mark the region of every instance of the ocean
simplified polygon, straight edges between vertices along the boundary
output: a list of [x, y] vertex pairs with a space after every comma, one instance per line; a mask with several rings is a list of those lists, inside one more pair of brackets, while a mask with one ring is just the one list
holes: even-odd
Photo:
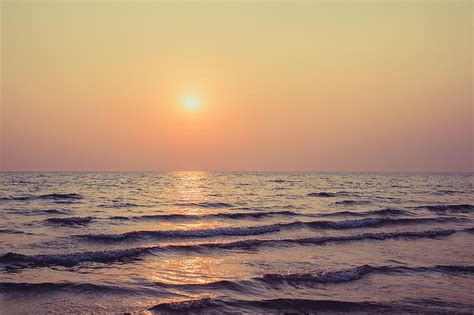
[[55, 173], [0, 173], [0, 314], [138, 313], [149, 314], [198, 313], [213, 314], [229, 313], [268, 314], [289, 312], [296, 313], [449, 313], [472, 314], [474, 310], [474, 208], [472, 174], [373, 173], [263, 172], [233, 173], [177, 172]]

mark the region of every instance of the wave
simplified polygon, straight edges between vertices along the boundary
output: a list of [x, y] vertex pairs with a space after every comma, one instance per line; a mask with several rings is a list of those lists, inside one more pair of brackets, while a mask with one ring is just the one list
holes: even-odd
[[[396, 219], [390, 218], [368, 218], [356, 220], [336, 221], [311, 221], [307, 222], [297, 221], [285, 223], [245, 227], [234, 227], [188, 230], [172, 230], [142, 231], [135, 231], [119, 234], [85, 234], [75, 235], [72, 237], [99, 242], [113, 242], [132, 241], [148, 239], [181, 238], [202, 238], [220, 236], [246, 236], [259, 235], [278, 232], [288, 229], [302, 228], [333, 229], [340, 230], [370, 227], [377, 227], [389, 225], [406, 225], [432, 223], [459, 222], [464, 222], [466, 219], [454, 217], [441, 217], [437, 218], [400, 218]], [[59, 224], [67, 222], [71, 225], [82, 223], [71, 222], [67, 221], [68, 217], [63, 220], [58, 218]], [[72, 220], [82, 218], [68, 218]]]
[[47, 194], [38, 196], [39, 199], [52, 199], [56, 200], [67, 199], [83, 199], [83, 196], [79, 194], [75, 193], [66, 193], [62, 194], [58, 193], [55, 193], [51, 194]]
[[127, 202], [126, 203], [122, 203], [106, 204], [102, 204], [98, 205], [98, 207], [103, 208], [109, 208], [113, 209], [118, 208], [127, 208], [146, 207], [152, 207], [152, 205], [140, 204], [139, 204]]
[[14, 229], [0, 229], [0, 234], [24, 234], [25, 232]]
[[405, 210], [393, 209], [386, 208], [388, 209], [372, 210], [360, 212], [345, 211], [335, 212], [329, 213], [317, 214], [317, 216], [325, 217], [326, 216], [352, 216], [361, 217], [373, 215], [392, 216], [413, 215], [413, 213], [409, 211]]
[[216, 218], [239, 219], [252, 218], [260, 218], [274, 216], [297, 216], [302, 214], [290, 211], [270, 211], [268, 212], [248, 212], [226, 213], [205, 214], [199, 215], [173, 214], [158, 214], [154, 215], [132, 216], [129, 217], [125, 216], [116, 216], [109, 218], [115, 220], [136, 220], [140, 221], [145, 220], [191, 220], [201, 219]]
[[320, 197], [324, 198], [335, 197], [338, 195], [336, 193], [322, 192], [314, 192], [312, 193], [308, 193], [307, 196], [314, 197]]
[[356, 241], [377, 240], [398, 239], [402, 238], [407, 239], [432, 238], [448, 236], [460, 231], [449, 229], [451, 230], [433, 230], [413, 232], [393, 232], [367, 233], [355, 235], [341, 236], [310, 237], [306, 238], [290, 239], [274, 239], [258, 240], [258, 239], [239, 241], [224, 243], [204, 243], [196, 245], [173, 245], [167, 246], [171, 249], [182, 250], [220, 249], [249, 249], [267, 246], [289, 245], [293, 244], [304, 245], [323, 245], [329, 243], [344, 243]]
[[439, 217], [435, 218], [368, 218], [356, 220], [336, 221], [323, 221], [305, 222], [304, 224], [310, 227], [317, 228], [347, 229], [361, 228], [366, 227], [377, 227], [389, 225], [407, 225], [416, 224], [433, 223], [456, 222], [465, 222], [466, 219], [454, 217]]
[[278, 179], [274, 180], [269, 180], [268, 182], [278, 183], [282, 183], [287, 182], [286, 180]]
[[379, 304], [371, 302], [353, 302], [326, 300], [292, 299], [284, 298], [261, 300], [227, 300], [223, 298], [218, 298], [204, 297], [197, 299], [192, 299], [173, 302], [161, 303], [149, 309], [150, 310], [156, 312], [176, 313], [201, 312], [205, 310], [209, 312], [215, 311], [219, 312], [223, 310], [227, 313], [238, 313], [243, 309], [256, 313], [283, 312], [287, 311], [292, 313], [299, 312], [332, 311], [341, 312], [357, 311], [374, 312], [401, 311], [401, 308], [394, 306]]
[[197, 245], [171, 245], [168, 247], [175, 249], [191, 250], [210, 249], [248, 249], [266, 246], [289, 245], [293, 244], [306, 245], [323, 245], [329, 243], [343, 243], [355, 241], [376, 240], [380, 240], [404, 238], [408, 239], [429, 238], [434, 238], [442, 236], [449, 236], [459, 231], [453, 230], [429, 230], [427, 231], [413, 232], [373, 233], [366, 233], [357, 235], [341, 236], [314, 237], [294, 239], [279, 239], [257, 240], [259, 239], [230, 242], [228, 243], [205, 243]]
[[32, 210], [31, 212], [34, 214], [67, 214], [71, 212], [68, 210], [49, 209], [43, 209], [41, 210]]
[[211, 208], [229, 208], [234, 207], [234, 205], [229, 203], [223, 202], [210, 202], [194, 203], [190, 202], [192, 203], [178, 203], [174, 204], [177, 206], [186, 207], [192, 207]]
[[474, 266], [463, 266], [441, 265], [429, 267], [418, 267], [396, 266], [378, 266], [365, 265], [342, 270], [330, 271], [320, 271], [312, 273], [280, 274], [267, 274], [260, 278], [253, 278], [256, 280], [271, 284], [282, 282], [286, 282], [290, 284], [313, 283], [320, 283], [324, 284], [331, 283], [340, 283], [356, 281], [369, 274], [386, 274], [408, 272], [435, 272], [461, 274], [469, 274], [474, 273]]
[[[453, 272], [468, 273], [474, 273], [474, 266], [468, 266], [450, 265], [438, 265], [440, 266], [436, 266], [436, 270], [439, 271]], [[421, 270], [421, 268], [426, 269], [425, 267], [420, 267], [417, 269]]]
[[31, 197], [29, 196], [11, 196], [9, 197], [0, 197], [0, 201], [20, 201], [31, 200]]
[[49, 293], [53, 291], [59, 291], [64, 292], [64, 291], [80, 293], [82, 292], [113, 293], [129, 293], [134, 290], [129, 289], [117, 286], [107, 285], [102, 285], [86, 283], [66, 282], [50, 283], [46, 283], [4, 282], [0, 282], [0, 292], [9, 293], [15, 292], [28, 293]]
[[107, 264], [118, 261], [132, 261], [161, 250], [168, 251], [191, 251], [214, 250], [251, 249], [267, 246], [289, 245], [293, 244], [306, 245], [324, 245], [330, 243], [344, 243], [356, 241], [398, 239], [402, 238], [407, 239], [434, 238], [448, 236], [458, 232], [464, 232], [470, 229], [464, 230], [431, 230], [415, 232], [371, 233], [366, 233], [357, 235], [337, 236], [316, 237], [293, 239], [269, 239], [263, 240], [255, 239], [223, 243], [206, 243], [187, 245], [173, 245], [145, 247], [108, 251], [85, 252], [65, 254], [54, 254], [26, 255], [15, 253], [8, 253], [0, 256], [0, 265], [7, 269], [11, 269], [35, 267], [62, 266], [72, 267], [82, 263], [90, 262]]
[[55, 218], [49, 218], [43, 221], [52, 224], [66, 226], [83, 226], [88, 224], [93, 221], [94, 217], [73, 217], [59, 218], [53, 217]]
[[[409, 211], [393, 209], [376, 210], [360, 212], [355, 212], [345, 211], [329, 213], [307, 214], [290, 211], [247, 212], [223, 213], [217, 213], [197, 215], [179, 214], [157, 214], [137, 216], [114, 216], [107, 218], [102, 218], [103, 219], [130, 221], [143, 221], [164, 220], [168, 221], [179, 220], [194, 220], [218, 218], [239, 220], [237, 219], [257, 219], [275, 216], [285, 216], [294, 217], [298, 216], [305, 217], [334, 217], [345, 216], [364, 217], [373, 215], [386, 216], [391, 216], [412, 215], [413, 213]], [[101, 218], [92, 217], [77, 217], [55, 218], [57, 217], [44, 220], [46, 222], [55, 224], [70, 225], [86, 224]], [[18, 211], [19, 214], [25, 215], [48, 214], [68, 214], [68, 211], [52, 209], [48, 210]], [[379, 219], [374, 218], [374, 222]], [[407, 223], [411, 220], [406, 220]]]
[[282, 228], [300, 224], [300, 222], [293, 222], [295, 223], [281, 224], [277, 224], [249, 227], [240, 227], [218, 228], [191, 230], [172, 230], [150, 231], [134, 231], [121, 234], [90, 234], [76, 235], [73, 237], [85, 239], [92, 241], [108, 242], [119, 241], [129, 241], [143, 239], [182, 238], [206, 237], [221, 236], [246, 236], [266, 234], [280, 231]]
[[469, 213], [473, 211], [474, 211], [474, 205], [468, 204], [452, 204], [450, 205], [428, 205], [413, 207], [416, 209], [424, 209], [437, 213]]
[[10, 214], [20, 215], [25, 216], [48, 215], [53, 214], [58, 215], [69, 214], [70, 210], [47, 209], [46, 209], [8, 209], [6, 212]]
[[38, 267], [44, 267], [57, 266], [72, 267], [82, 263], [92, 262], [97, 263], [111, 263], [117, 261], [126, 261], [139, 259], [143, 255], [151, 253], [154, 248], [152, 246], [147, 248], [135, 248], [123, 250], [107, 251], [87, 252], [64, 254], [52, 254], [26, 255], [15, 253], [8, 253], [0, 256], [0, 265], [3, 265], [5, 269], [16, 269]]
[[[417, 273], [438, 272], [438, 273], [462, 276], [474, 273], [474, 266], [450, 265], [425, 266], [419, 267], [397, 266], [378, 266], [364, 265], [357, 267], [339, 270], [326, 271], [321, 270], [310, 273], [278, 274], [266, 274], [260, 277], [256, 277], [246, 280], [235, 280], [237, 281], [224, 280], [207, 283], [192, 283], [174, 284], [159, 282], [154, 282], [152, 287], [171, 288], [176, 289], [178, 288], [195, 289], [199, 287], [209, 289], [222, 290], [243, 291], [247, 290], [247, 285], [256, 282], [271, 286], [287, 284], [292, 285], [306, 285], [311, 286], [317, 284], [336, 284], [357, 281], [370, 274], [380, 274]], [[65, 291], [96, 292], [110, 292], [126, 293], [132, 289], [108, 285], [101, 285], [86, 283], [65, 282], [53, 283], [32, 283], [0, 282], [0, 292], [49, 292], [57, 290]]]
[[465, 229], [465, 233], [466, 232], [470, 234], [474, 234], [474, 227], [470, 228]]
[[299, 283], [332, 283], [349, 282], [360, 279], [363, 276], [370, 273], [378, 270], [377, 268], [369, 265], [365, 265], [359, 267], [343, 270], [312, 273], [279, 274], [267, 274], [260, 278], [256, 278], [255, 280], [273, 284], [278, 282]]
[[362, 200], [345, 200], [341, 201], [338, 201], [334, 203], [337, 206], [353, 206], [362, 205], [366, 205], [371, 203], [370, 201]]
[[27, 196], [16, 196], [4, 197], [0, 197], [0, 200], [11, 201], [26, 201], [42, 199], [51, 200], [59, 200], [57, 201], [66, 200], [70, 200], [83, 199], [83, 196], [79, 194], [75, 193], [54, 193], [52, 194], [35, 195]]
[[[213, 249], [221, 250], [244, 249], [250, 249], [267, 246], [273, 246], [297, 244], [300, 245], [323, 245], [329, 243], [344, 243], [356, 241], [375, 240], [397, 239], [402, 238], [408, 239], [433, 238], [452, 235], [457, 232], [463, 232], [466, 230], [432, 230], [413, 232], [394, 232], [390, 233], [386, 232], [374, 233], [367, 233], [355, 235], [339, 236], [314, 237], [291, 239], [254, 239], [239, 241], [221, 243], [217, 242], [186, 245], [170, 245], [159, 248], [161, 249], [183, 251], [197, 251]], [[159, 247], [152, 247], [155, 250]]]
[[286, 284], [297, 285], [334, 284], [357, 281], [370, 274], [380, 274], [384, 275], [404, 273], [431, 273], [435, 272], [445, 274], [462, 276], [474, 273], [474, 266], [452, 265], [420, 266], [422, 267], [394, 266], [381, 266], [363, 265], [355, 267], [339, 270], [319, 270], [308, 273], [280, 273], [266, 274], [262, 276], [243, 280], [222, 280], [206, 283], [193, 283], [173, 284], [162, 282], [154, 282], [153, 286], [168, 288], [184, 288], [188, 289], [200, 287], [208, 289], [219, 290], [245, 291], [249, 289], [246, 286], [255, 282], [271, 286]]
[[346, 191], [331, 192], [327, 192], [321, 191], [323, 192], [312, 192], [307, 194], [307, 196], [312, 197], [326, 198], [341, 197], [345, 197], [350, 196], [355, 197], [359, 197], [361, 196], [359, 193]]
[[156, 311], [179, 312], [186, 312], [200, 310], [222, 304], [217, 301], [209, 297], [202, 297], [204, 298], [184, 300], [175, 302], [160, 303], [149, 309], [149, 310]]
[[273, 180], [269, 180], [266, 182], [277, 183], [298, 183], [302, 181], [297, 180], [280, 179], [275, 179]]
[[466, 191], [452, 190], [440, 190], [430, 193], [433, 195], [446, 195], [461, 194], [466, 193]]
[[268, 210], [273, 211], [280, 211], [280, 209], [305, 209], [302, 207], [289, 204], [288, 204], [286, 205], [264, 206], [249, 206], [235, 207], [231, 210], [244, 210], [260, 212]]

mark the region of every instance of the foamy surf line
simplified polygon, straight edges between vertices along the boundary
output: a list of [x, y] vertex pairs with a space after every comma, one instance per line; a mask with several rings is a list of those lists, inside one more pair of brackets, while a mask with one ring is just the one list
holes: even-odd
[[351, 212], [347, 211], [327, 213], [318, 213], [314, 214], [300, 213], [292, 211], [280, 211], [254, 212], [216, 213], [196, 215], [188, 214], [155, 214], [136, 216], [123, 216], [101, 217], [55, 217], [46, 219], [43, 221], [51, 224], [66, 225], [83, 225], [95, 221], [113, 220], [124, 221], [188, 221], [208, 219], [229, 219], [234, 220], [249, 219], [258, 219], [277, 216], [288, 217], [337, 217], [352, 216], [356, 217], [379, 216], [402, 216], [413, 215], [409, 211], [393, 209], [382, 209], [380, 210], [376, 210], [360, 212]]
[[277, 216], [305, 216], [304, 214], [298, 213], [291, 211], [270, 211], [266, 212], [245, 212], [205, 214], [200, 215], [184, 214], [159, 214], [153, 215], [131, 216], [114, 216], [109, 219], [116, 220], [134, 220], [138, 221], [157, 220], [191, 220], [206, 219], [215, 218], [238, 219], [244, 219], [248, 218], [250, 219], [257, 218], [257, 219], [266, 217]]
[[292, 285], [335, 284], [357, 281], [372, 274], [387, 275], [413, 273], [437, 273], [461, 276], [474, 274], [474, 266], [454, 265], [441, 265], [416, 267], [400, 266], [381, 266], [363, 265], [361, 266], [338, 270], [319, 270], [309, 273], [267, 274], [249, 279], [241, 280], [225, 280], [203, 283], [178, 284], [159, 282], [152, 282], [139, 289], [122, 287], [118, 286], [71, 282], [47, 283], [28, 283], [0, 282], [0, 292], [39, 292], [59, 290], [65, 290], [77, 292], [111, 292], [124, 293], [140, 291], [144, 292], [148, 289], [158, 288], [191, 289], [196, 288], [222, 290], [245, 291], [247, 285], [256, 282], [261, 284], [270, 286], [287, 284]]
[[193, 283], [191, 284], [173, 284], [161, 282], [154, 282], [153, 285], [159, 287], [186, 288], [203, 287], [207, 289], [211, 289], [220, 290], [224, 289], [237, 290], [245, 290], [245, 286], [251, 282], [257, 282], [270, 285], [287, 284], [294, 285], [331, 284], [344, 283], [356, 281], [371, 274], [376, 274], [387, 275], [413, 273], [438, 273], [462, 276], [474, 274], [474, 266], [456, 265], [442, 265], [414, 267], [402, 266], [381, 266], [363, 265], [361, 266], [338, 270], [319, 270], [309, 273], [293, 273], [279, 274], [281, 273], [266, 274], [260, 277], [255, 277], [250, 279], [233, 281], [224, 280], [200, 284]]
[[[245, 227], [236, 227], [188, 230], [168, 230], [146, 231], [135, 231], [119, 234], [89, 234], [75, 235], [72, 237], [94, 242], [113, 242], [136, 241], [150, 239], [157, 240], [171, 238], [202, 238], [222, 236], [245, 236], [260, 235], [279, 232], [290, 229], [300, 229], [304, 228], [315, 229], [327, 229], [340, 230], [387, 226], [388, 225], [405, 225], [435, 223], [467, 222], [467, 219], [454, 217], [440, 217], [436, 218], [367, 218], [355, 220], [337, 221], [312, 221], [308, 222], [296, 221], [288, 223], [280, 223], [268, 225]], [[75, 219], [69, 223], [76, 225], [83, 221]], [[64, 223], [64, 220], [59, 221]]]
[[189, 245], [171, 245], [163, 246], [141, 247], [122, 250], [107, 251], [85, 252], [65, 254], [39, 255], [25, 255], [17, 253], [8, 253], [0, 256], [0, 266], [5, 270], [39, 267], [46, 267], [57, 266], [72, 267], [84, 263], [98, 263], [109, 264], [115, 262], [125, 262], [140, 259], [147, 255], [152, 255], [159, 252], [174, 252], [178, 251], [191, 252], [199, 252], [209, 250], [255, 249], [267, 246], [300, 245], [324, 245], [330, 243], [346, 243], [350, 242], [371, 240], [376, 241], [381, 241], [389, 239], [416, 239], [446, 237], [456, 233], [463, 232], [472, 233], [474, 227], [462, 230], [432, 230], [415, 232], [371, 233], [367, 233], [356, 235], [319, 237], [315, 237], [292, 239], [269, 239], [263, 240], [255, 239], [223, 243], [205, 243]]

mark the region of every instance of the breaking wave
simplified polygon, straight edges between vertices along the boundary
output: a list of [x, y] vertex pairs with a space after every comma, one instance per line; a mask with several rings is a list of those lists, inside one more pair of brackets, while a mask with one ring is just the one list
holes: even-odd
[[[393, 266], [378, 266], [365, 265], [357, 267], [339, 270], [320, 270], [310, 273], [266, 274], [260, 277], [244, 280], [224, 280], [206, 283], [200, 283], [178, 284], [158, 282], [151, 283], [153, 287], [176, 288], [186, 288], [190, 289], [200, 287], [211, 289], [241, 291], [247, 291], [247, 285], [257, 282], [262, 284], [271, 286], [288, 284], [291, 285], [306, 285], [310, 286], [320, 284], [336, 284], [357, 281], [370, 274], [384, 274], [404, 273], [408, 272], [413, 273], [420, 273], [435, 272], [453, 275], [462, 276], [474, 273], [474, 266], [450, 265], [425, 266], [421, 267]], [[125, 293], [138, 290], [123, 287], [108, 285], [101, 285], [86, 283], [65, 282], [53, 283], [30, 283], [0, 282], [0, 292], [47, 292], [59, 290], [61, 291], [90, 292]], [[194, 306], [196, 300], [189, 300], [188, 306]]]
[[305, 222], [306, 226], [317, 228], [347, 229], [361, 228], [368, 227], [376, 227], [390, 225], [405, 225], [416, 224], [433, 223], [456, 222], [463, 222], [467, 219], [452, 217], [422, 218], [381, 218], [366, 218], [357, 220], [337, 221], [323, 221]]
[[384, 274], [408, 272], [431, 272], [452, 273], [469, 274], [474, 273], [474, 266], [463, 266], [441, 265], [430, 267], [417, 267], [395, 266], [378, 266], [365, 265], [348, 269], [332, 271], [319, 271], [312, 273], [280, 274], [267, 274], [260, 278], [254, 278], [257, 280], [270, 283], [283, 282], [287, 282], [291, 284], [310, 283], [334, 283], [351, 282], [360, 279], [366, 275], [374, 273], [377, 274]]
[[413, 232], [393, 232], [367, 233], [355, 235], [338, 236], [313, 237], [293, 239], [275, 239], [257, 240], [259, 239], [239, 241], [224, 243], [205, 243], [197, 245], [170, 245], [169, 248], [180, 250], [220, 249], [248, 249], [266, 246], [273, 246], [297, 244], [302, 245], [323, 245], [329, 243], [343, 243], [356, 241], [398, 239], [401, 238], [408, 239], [431, 238], [453, 235], [452, 234], [460, 231], [450, 229], [448, 230], [433, 230]]
[[465, 232], [470, 229], [464, 230], [432, 230], [413, 232], [367, 233], [355, 235], [315, 237], [291, 239], [267, 239], [263, 240], [255, 239], [222, 243], [206, 243], [187, 245], [170, 245], [164, 246], [142, 247], [120, 250], [108, 251], [86, 252], [65, 254], [39, 255], [26, 255], [15, 253], [8, 253], [0, 256], [0, 264], [5, 268], [19, 268], [57, 266], [63, 266], [70, 267], [87, 262], [110, 263], [117, 261], [124, 261], [138, 259], [143, 256], [160, 250], [171, 251], [231, 250], [234, 249], [250, 249], [268, 246], [276, 246], [296, 244], [303, 245], [322, 245], [330, 243], [344, 243], [356, 241], [375, 240], [381, 241], [389, 239], [397, 239], [401, 238], [408, 239], [434, 238], [448, 236], [458, 232]]
[[294, 216], [303, 215], [292, 211], [270, 211], [268, 212], [248, 212], [226, 213], [204, 214], [200, 215], [184, 214], [158, 214], [154, 215], [132, 216], [129, 217], [125, 216], [116, 216], [109, 218], [115, 220], [136, 220], [140, 221], [153, 220], [193, 220], [200, 219], [219, 218], [236, 219], [257, 218], [257, 219], [266, 217], [275, 216]]
[[279, 231], [284, 227], [302, 224], [299, 222], [293, 222], [295, 223], [281, 224], [277, 224], [249, 227], [237, 227], [204, 229], [192, 230], [169, 230], [147, 231], [134, 231], [121, 234], [93, 234], [75, 235], [75, 237], [94, 241], [126, 241], [151, 238], [153, 239], [170, 238], [187, 238], [202, 237], [225, 236], [245, 236], [266, 234]]
[[[75, 235], [74, 237], [91, 241], [106, 242], [113, 242], [130, 241], [146, 239], [181, 238], [200, 238], [220, 236], [246, 236], [259, 235], [278, 232], [287, 229], [303, 228], [334, 229], [338, 230], [351, 229], [370, 227], [377, 227], [389, 225], [405, 225], [431, 223], [458, 222], [463, 222], [467, 219], [452, 217], [442, 217], [438, 218], [367, 218], [355, 220], [337, 221], [312, 221], [308, 222], [296, 221], [288, 223], [280, 223], [268, 225], [241, 227], [214, 228], [208, 229], [186, 230], [168, 230], [146, 231], [135, 231], [119, 234], [89, 234]], [[89, 219], [87, 218], [65, 218], [65, 220], [59, 219], [60, 224], [66, 222], [71, 225], [74, 224], [81, 224], [74, 221], [70, 222], [66, 219]]]

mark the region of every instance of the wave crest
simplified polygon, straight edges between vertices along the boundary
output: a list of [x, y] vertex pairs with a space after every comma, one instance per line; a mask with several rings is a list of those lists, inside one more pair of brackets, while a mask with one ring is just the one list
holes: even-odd
[[302, 214], [291, 211], [270, 211], [266, 212], [247, 212], [225, 213], [204, 214], [200, 215], [178, 214], [158, 214], [154, 215], [132, 216], [128, 217], [124, 216], [116, 216], [109, 218], [115, 220], [135, 220], [142, 221], [151, 220], [192, 220], [201, 219], [218, 218], [231, 219], [260, 218], [274, 216], [297, 216]]
[[452, 204], [450, 205], [430, 205], [418, 206], [414, 208], [417, 209], [425, 209], [432, 212], [438, 213], [469, 213], [473, 211], [474, 211], [474, 205], [468, 204]]
[[350, 311], [381, 312], [394, 311], [398, 308], [370, 302], [351, 302], [327, 300], [291, 299], [287, 298], [283, 298], [263, 300], [228, 300], [217, 298], [204, 297], [204, 298], [172, 302], [162, 303], [148, 309], [152, 311], [175, 313], [197, 312], [206, 310], [207, 312], [223, 310], [227, 308], [233, 313], [238, 312], [243, 308], [251, 311], [255, 313], [263, 313], [288, 312], [292, 313], [299, 312], [332, 311], [340, 312], [343, 311], [349, 312]]
[[185, 207], [192, 207], [211, 208], [229, 208], [234, 207], [234, 205], [229, 203], [223, 202], [204, 202], [200, 203], [178, 203], [174, 205]]
[[396, 216], [409, 215], [413, 215], [413, 213], [409, 211], [405, 210], [395, 209], [386, 208], [388, 209], [371, 210], [367, 211], [360, 211], [356, 212], [350, 211], [343, 211], [327, 213], [317, 214], [317, 216], [325, 217], [327, 216], [331, 217], [332, 216], [349, 216], [362, 217], [374, 215], [381, 216]]
[[318, 197], [325, 198], [336, 197], [337, 195], [336, 193], [324, 192], [315, 192], [311, 193], [306, 194], [310, 197]]
[[59, 218], [53, 217], [55, 218], [49, 218], [45, 220], [44, 221], [51, 224], [65, 226], [83, 226], [88, 224], [93, 221], [93, 217], [73, 217]]
[[260, 235], [279, 231], [284, 227], [300, 224], [298, 221], [293, 223], [285, 224], [277, 224], [249, 227], [239, 227], [219, 228], [192, 230], [172, 230], [150, 231], [136, 231], [119, 234], [95, 234], [75, 235], [75, 237], [94, 241], [127, 241], [143, 239], [182, 238], [206, 237], [221, 236], [237, 236]]
[[[402, 238], [409, 239], [432, 238], [443, 237], [451, 235], [458, 232], [465, 232], [470, 229], [464, 230], [432, 230], [413, 232], [371, 233], [367, 233], [355, 235], [339, 236], [316, 237], [292, 239], [269, 239], [263, 240], [255, 239], [223, 243], [206, 243], [186, 245], [174, 245], [146, 247], [141, 247], [121, 250], [107, 251], [87, 252], [51, 255], [44, 254], [38, 255], [26, 255], [15, 253], [8, 253], [0, 256], [0, 265], [7, 269], [37, 267], [60, 266], [71, 267], [83, 263], [88, 262], [111, 263], [117, 261], [125, 261], [139, 259], [143, 256], [160, 250], [171, 251], [191, 251], [214, 250], [253, 249], [266, 246], [291, 245], [291, 244], [306, 245], [322, 245], [330, 243], [344, 243], [356, 241], [375, 240], [381, 241], [389, 239], [397, 239]], [[462, 269], [465, 273], [472, 271], [472, 267]]]
[[83, 199], [83, 196], [79, 194], [75, 193], [53, 193], [51, 194], [36, 195], [26, 196], [18, 196], [0, 197], [0, 200], [9, 201], [27, 201], [40, 199], [52, 200], [56, 200], [60, 201], [67, 200]]
[[[235, 227], [189, 230], [134, 231], [120, 234], [88, 234], [74, 235], [74, 237], [91, 241], [104, 242], [111, 242], [134, 241], [148, 239], [187, 238], [203, 238], [221, 236], [245, 236], [260, 235], [279, 232], [283, 230], [302, 228], [333, 229], [339, 230], [352, 229], [371, 227], [379, 227], [389, 225], [406, 225], [432, 223], [459, 222], [467, 220], [462, 218], [457, 218], [441, 217], [439, 218], [367, 218], [355, 220], [337, 221], [312, 221], [308, 222], [296, 221], [288, 223], [279, 223], [275, 224], [245, 227]], [[75, 224], [71, 222], [68, 224]]]

